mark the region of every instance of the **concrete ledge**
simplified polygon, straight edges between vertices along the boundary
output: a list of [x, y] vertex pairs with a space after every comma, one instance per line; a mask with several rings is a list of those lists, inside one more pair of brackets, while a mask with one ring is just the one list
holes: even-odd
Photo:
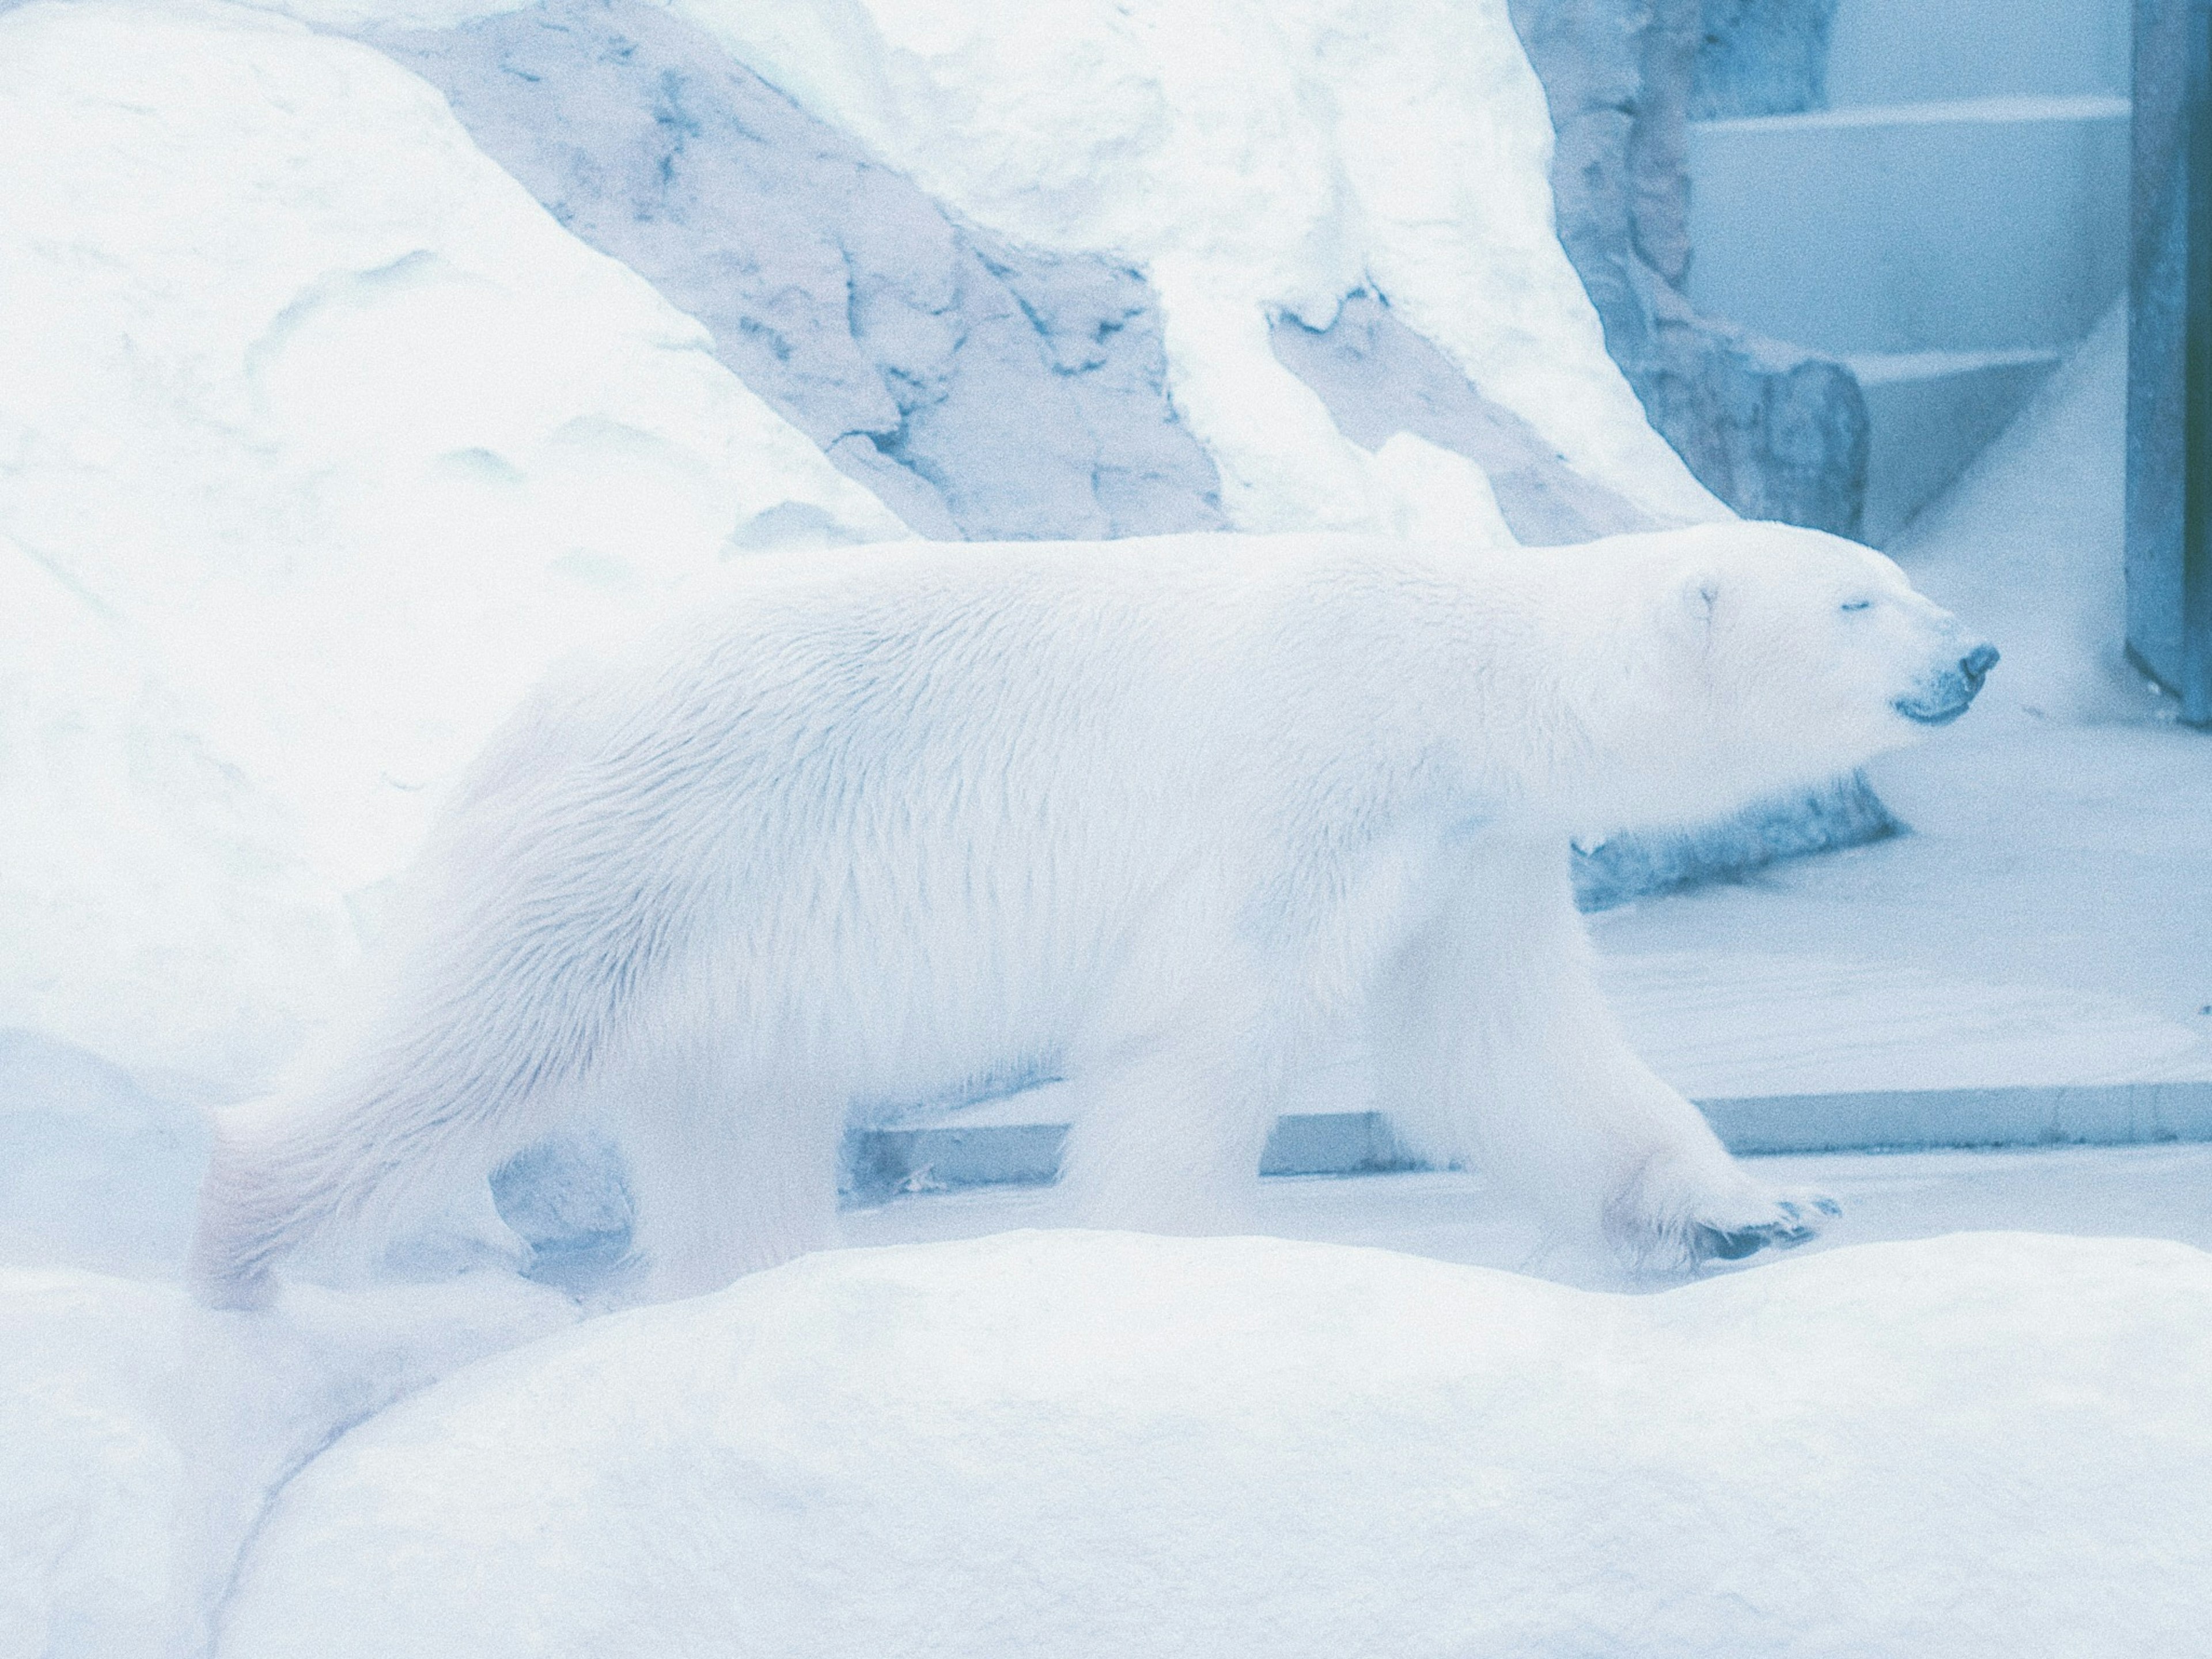
[[2127, 1145], [2163, 1141], [2212, 1141], [2212, 1081], [2091, 1085], [2054, 1085], [1737, 1098], [1698, 1103], [1725, 1143], [1737, 1153], [1796, 1152], [2072, 1145]]
[[[1698, 1103], [1725, 1143], [1737, 1154], [2212, 1141], [2212, 1080], [2117, 1085], [2028, 1086], [1731, 1098]], [[896, 1194], [987, 1186], [1047, 1184], [1057, 1175], [1066, 1124], [1004, 1123], [962, 1127], [882, 1129], [856, 1133], [848, 1142], [848, 1200], [878, 1203]], [[1381, 1113], [1297, 1114], [1279, 1119], [1261, 1158], [1262, 1176], [1357, 1175], [1421, 1168], [1400, 1147]]]

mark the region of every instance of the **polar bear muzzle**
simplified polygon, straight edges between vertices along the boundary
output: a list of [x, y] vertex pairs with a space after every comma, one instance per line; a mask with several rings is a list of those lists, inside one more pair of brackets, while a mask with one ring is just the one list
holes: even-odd
[[1931, 726], [1944, 725], [1961, 715], [1973, 701], [1990, 670], [2000, 659], [2000, 653], [1993, 645], [1986, 641], [1977, 644], [1954, 664], [1931, 675], [1910, 696], [1895, 700], [1893, 706], [1899, 713], [1918, 723]]

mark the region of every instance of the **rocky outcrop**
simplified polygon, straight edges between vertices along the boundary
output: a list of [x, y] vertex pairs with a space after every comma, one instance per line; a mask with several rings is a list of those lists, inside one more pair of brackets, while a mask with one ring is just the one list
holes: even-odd
[[[1775, 39], [1808, 46], [1814, 32], [1781, 26], [1818, 11], [1813, 0], [1711, 0], [1701, 14], [1699, 0], [1511, 0], [1512, 18], [1548, 96], [1557, 138], [1552, 176], [1559, 236], [1602, 320], [1607, 347], [1660, 430], [1706, 486], [1741, 514], [1854, 534], [1859, 526], [1868, 455], [1867, 409], [1855, 378], [1844, 366], [1697, 313], [1683, 291], [1692, 255], [1687, 230], [1686, 122], [1700, 60], [1713, 66], [1714, 84], [1774, 91], [1753, 69]], [[1774, 71], [1777, 87], [1804, 73]]]
[[1703, 0], [1699, 42], [1688, 110], [1690, 119], [1705, 119], [1791, 113], [1826, 108], [1826, 52], [1838, 0]]
[[1553, 546], [1655, 526], [1650, 516], [1617, 494], [1577, 473], [1524, 419], [1484, 397], [1441, 349], [1402, 322], [1380, 297], [1361, 291], [1347, 297], [1327, 330], [1309, 329], [1293, 318], [1279, 318], [1272, 328], [1275, 356], [1320, 395], [1337, 428], [1353, 442], [1375, 450], [1401, 430], [1468, 457], [1484, 470], [1509, 529], [1522, 544]]
[[721, 361], [919, 532], [939, 538], [1102, 538], [1220, 526], [1215, 470], [1170, 400], [1157, 309], [1139, 274], [1106, 260], [1014, 250], [957, 222], [914, 184], [792, 103], [690, 24], [638, 0], [549, 0], [449, 30], [371, 30], [362, 37], [439, 88], [478, 145], [538, 197], [574, 235], [635, 270], [711, 331]]

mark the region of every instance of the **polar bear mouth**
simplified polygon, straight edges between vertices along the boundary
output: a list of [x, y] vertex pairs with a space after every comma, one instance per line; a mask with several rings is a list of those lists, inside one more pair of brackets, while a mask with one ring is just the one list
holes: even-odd
[[1976, 647], [1956, 664], [1934, 677], [1932, 684], [1925, 690], [1894, 701], [1893, 707], [1900, 714], [1920, 725], [1936, 726], [1946, 725], [1963, 714], [1974, 700], [1991, 667], [2000, 659], [1996, 647], [1984, 643]]

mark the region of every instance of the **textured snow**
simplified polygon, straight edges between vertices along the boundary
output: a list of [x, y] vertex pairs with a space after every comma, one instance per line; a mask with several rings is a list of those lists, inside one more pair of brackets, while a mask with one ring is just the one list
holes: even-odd
[[0, 1653], [42, 1659], [185, 1659], [206, 1653], [215, 1609], [228, 1587], [239, 1547], [259, 1517], [269, 1490], [351, 1424], [466, 1361], [558, 1328], [575, 1316], [564, 1298], [514, 1281], [478, 1280], [348, 1298], [300, 1293], [268, 1318], [209, 1314], [172, 1287], [75, 1271], [0, 1269]]
[[180, 1071], [232, 1091], [251, 1086], [313, 1019], [422, 822], [426, 801], [556, 652], [654, 607], [688, 575], [754, 546], [897, 536], [902, 524], [714, 361], [708, 335], [629, 270], [584, 247], [475, 148], [433, 90], [368, 49], [268, 14], [194, 0], [150, 7], [83, 0], [0, 14], [0, 1025], [27, 1025], [132, 1068]]
[[1984, 1235], [1843, 1251], [1638, 1299], [1376, 1252], [1274, 1242], [1035, 1233], [813, 1258], [694, 1301], [610, 1318], [472, 1368], [347, 1436], [288, 1486], [248, 1551], [222, 1622], [222, 1657], [621, 1653], [881, 1656], [1502, 1654], [2094, 1656], [2188, 1650], [2212, 1605], [2212, 1257], [2173, 1243]]
[[1382, 464], [1337, 430], [1320, 398], [1275, 358], [1270, 319], [1285, 314], [1324, 329], [1354, 291], [1378, 293], [1403, 322], [1442, 349], [1486, 398], [1520, 416], [1584, 476], [1662, 520], [1726, 516], [1657, 435], [1605, 352], [1597, 319], [1553, 233], [1547, 107], [1500, 0], [793, 0], [769, 8], [722, 0], [681, 0], [678, 9], [717, 31], [737, 58], [970, 220], [1030, 246], [1133, 260], [1161, 297], [1171, 387], [1179, 410], [1215, 459], [1231, 522], [1252, 529], [1357, 526], [1498, 533], [1496, 515], [1471, 521], [1488, 489], [1479, 467], [1418, 436], [1418, 461]]

